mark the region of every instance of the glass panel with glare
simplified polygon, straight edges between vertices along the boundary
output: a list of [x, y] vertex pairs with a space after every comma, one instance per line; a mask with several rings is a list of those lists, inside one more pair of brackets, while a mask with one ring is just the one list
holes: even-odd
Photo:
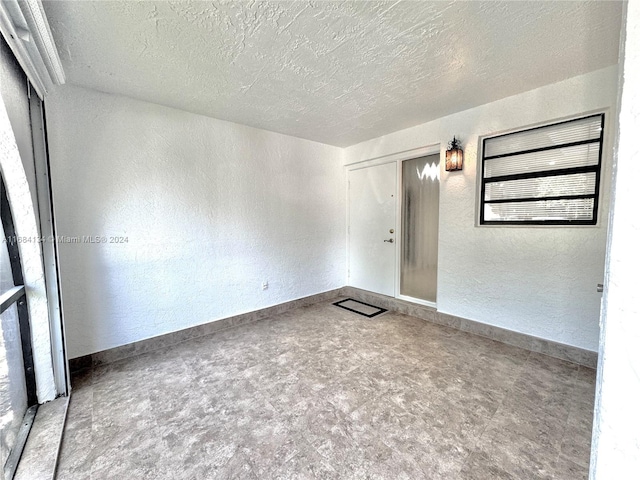
[[484, 178], [490, 178], [517, 174], [565, 169], [598, 165], [600, 144], [586, 144], [546, 151], [485, 160], [484, 165]]
[[594, 199], [552, 200], [524, 202], [512, 202], [489, 204], [485, 204], [484, 217], [486, 221], [500, 221], [504, 222], [515, 221], [527, 221], [531, 222], [552, 221], [565, 221], [569, 220], [580, 221], [586, 221], [591, 220], [593, 213]]
[[436, 303], [437, 277], [439, 194], [440, 160], [439, 154], [404, 161], [402, 165], [402, 217], [401, 272], [400, 291], [403, 295]]
[[599, 115], [578, 120], [531, 129], [520, 132], [509, 134], [487, 139], [484, 143], [484, 156], [489, 157], [536, 149], [563, 145], [578, 142], [599, 139], [601, 134], [601, 125], [602, 117]]
[[591, 195], [595, 194], [596, 182], [596, 173], [594, 172], [576, 174], [555, 176], [540, 177], [500, 182], [487, 183], [485, 189], [485, 201], [523, 198], [550, 197], [578, 195]]

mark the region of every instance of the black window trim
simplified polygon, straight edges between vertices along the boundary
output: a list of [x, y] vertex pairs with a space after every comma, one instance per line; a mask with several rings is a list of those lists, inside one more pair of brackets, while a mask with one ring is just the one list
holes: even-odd
[[[481, 189], [480, 193], [479, 226], [502, 226], [506, 225], [515, 226], [539, 225], [546, 226], [596, 226], [598, 221], [602, 160], [604, 137], [605, 112], [591, 114], [529, 128], [512, 131], [502, 134], [482, 138], [482, 157], [480, 175]], [[598, 163], [595, 165], [561, 169], [539, 171], [485, 178], [485, 161], [494, 159], [569, 147], [599, 142]], [[566, 175], [595, 172], [595, 193], [587, 195], [570, 195], [555, 197], [543, 197], [490, 200], [485, 200], [486, 184], [503, 181]], [[536, 130], [592, 118], [601, 118], [600, 136], [596, 139], [591, 139], [557, 145], [511, 152], [499, 155], [485, 156], [485, 141], [524, 132]], [[528, 220], [516, 221], [484, 220], [484, 204], [501, 203], [513, 203], [531, 201], [540, 201], [574, 199], [585, 199], [593, 197], [593, 218], [589, 220]]]

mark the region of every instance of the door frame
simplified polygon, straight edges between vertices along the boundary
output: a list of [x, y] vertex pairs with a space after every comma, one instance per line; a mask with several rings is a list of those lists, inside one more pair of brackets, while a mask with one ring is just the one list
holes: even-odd
[[29, 95], [35, 177], [36, 181], [38, 212], [38, 220], [42, 237], [52, 241], [42, 242], [41, 248], [49, 317], [52, 364], [55, 386], [57, 394], [65, 396], [71, 391], [71, 382], [68, 366], [66, 339], [62, 317], [63, 309], [61, 290], [56, 224], [53, 209], [53, 192], [51, 182], [51, 172], [47, 136], [45, 103], [32, 88], [29, 81]]
[[442, 174], [442, 164], [443, 152], [440, 143], [435, 143], [408, 150], [362, 160], [345, 164], [346, 174], [345, 190], [346, 194], [346, 242], [347, 258], [345, 274], [349, 284], [350, 251], [349, 175], [351, 171], [392, 163], [396, 163], [396, 207], [395, 230], [396, 231], [394, 281], [394, 298], [418, 304], [436, 308], [438, 303], [431, 302], [400, 294], [401, 242], [403, 234], [401, 216], [403, 207], [401, 195], [402, 189], [402, 165], [404, 161], [435, 154], [440, 154], [440, 170]]

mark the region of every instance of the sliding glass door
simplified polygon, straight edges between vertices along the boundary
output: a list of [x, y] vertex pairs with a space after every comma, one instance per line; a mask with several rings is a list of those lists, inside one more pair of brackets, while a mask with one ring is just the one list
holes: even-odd
[[[14, 222], [23, 218], [31, 200], [16, 193], [16, 183], [6, 183], [11, 179], [16, 179], [13, 160], [18, 159], [20, 168], [25, 168], [22, 178], [27, 174], [32, 178], [34, 169], [34, 150], [29, 81], [2, 38], [0, 36], [0, 158], [2, 162], [0, 170], [0, 348], [0, 442], [1, 478], [8, 480], [13, 478], [37, 408], [37, 400], [30, 319], [21, 256], [23, 242], [38, 242], [38, 237], [22, 237], [17, 233], [24, 224]], [[36, 185], [29, 183], [28, 193], [35, 199]], [[37, 206], [34, 201], [34, 208], [37, 214]]]

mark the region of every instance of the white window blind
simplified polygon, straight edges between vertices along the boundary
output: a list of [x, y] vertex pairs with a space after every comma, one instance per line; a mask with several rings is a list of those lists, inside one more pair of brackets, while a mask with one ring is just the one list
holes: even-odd
[[483, 139], [480, 224], [553, 224], [562, 225], [577, 224], [594, 225], [597, 221], [597, 215], [604, 121], [604, 113], [591, 116]]

